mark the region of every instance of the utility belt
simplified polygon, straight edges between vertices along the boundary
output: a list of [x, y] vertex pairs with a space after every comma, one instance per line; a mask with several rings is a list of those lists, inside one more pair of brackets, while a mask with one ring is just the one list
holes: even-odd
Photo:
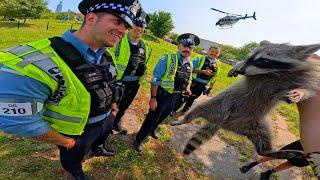
[[136, 88], [134, 87], [140, 86], [140, 84], [139, 80], [135, 81], [122, 81], [122, 82], [125, 87], [125, 89], [132, 88]]
[[171, 94], [165, 90], [165, 89], [160, 86], [159, 85], [157, 93], [157, 97], [169, 96], [173, 96], [173, 94]]
[[85, 130], [90, 129], [97, 127], [101, 127], [105, 122], [107, 119], [109, 115], [111, 115], [109, 110], [108, 116], [103, 119], [99, 121], [93, 123], [87, 124], [86, 123]]

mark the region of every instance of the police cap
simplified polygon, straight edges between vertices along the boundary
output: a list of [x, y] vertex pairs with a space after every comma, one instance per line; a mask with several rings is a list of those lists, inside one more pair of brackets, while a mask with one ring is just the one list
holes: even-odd
[[127, 25], [132, 26], [132, 22], [135, 17], [137, 12], [138, 12], [141, 7], [139, 0], [82, 0], [79, 5], [78, 8], [80, 12], [84, 15], [86, 15], [91, 12], [108, 12], [117, 16], [123, 20]]
[[191, 33], [183, 33], [185, 34], [181, 34], [178, 38], [177, 41], [178, 39], [179, 44], [186, 45], [184, 46], [194, 47], [200, 44], [200, 38], [197, 36]]
[[140, 9], [137, 13], [136, 17], [134, 18], [133, 23], [134, 24], [137, 26], [143, 27], [145, 28], [147, 27], [149, 22], [150, 22], [150, 18], [148, 14], [146, 14], [146, 11], [145, 13], [141, 7]]

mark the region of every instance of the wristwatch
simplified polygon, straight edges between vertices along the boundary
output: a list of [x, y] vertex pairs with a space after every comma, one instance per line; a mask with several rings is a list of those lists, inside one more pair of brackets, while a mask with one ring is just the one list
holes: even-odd
[[151, 99], [154, 99], [158, 96], [151, 96]]

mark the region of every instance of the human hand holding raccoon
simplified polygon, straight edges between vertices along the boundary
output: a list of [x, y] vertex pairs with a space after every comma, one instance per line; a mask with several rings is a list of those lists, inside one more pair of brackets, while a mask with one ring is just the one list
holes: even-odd
[[284, 97], [285, 99], [284, 100], [288, 103], [297, 103], [306, 99], [310, 97], [312, 93], [308, 90], [304, 89], [294, 89], [286, 93], [285, 97]]

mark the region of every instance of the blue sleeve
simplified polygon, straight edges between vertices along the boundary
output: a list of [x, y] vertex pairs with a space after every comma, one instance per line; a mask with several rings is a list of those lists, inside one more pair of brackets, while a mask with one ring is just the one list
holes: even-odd
[[153, 77], [151, 81], [151, 84], [154, 85], [160, 85], [161, 83], [161, 79], [164, 74], [165, 74], [167, 65], [167, 56], [162, 56], [155, 67], [153, 73]]
[[196, 70], [200, 67], [198, 67], [200, 59], [198, 58], [196, 58], [192, 61], [193, 65], [193, 70]]
[[[49, 87], [34, 79], [24, 76], [0, 71], [0, 102], [8, 102], [8, 101], [29, 103], [44, 103], [48, 97], [50, 93]], [[47, 132], [51, 129], [50, 124], [43, 120], [43, 109], [36, 113], [31, 115], [17, 116], [12, 116], [0, 115], [0, 130], [10, 134], [13, 134], [18, 136], [31, 137], [37, 136], [43, 134]]]

